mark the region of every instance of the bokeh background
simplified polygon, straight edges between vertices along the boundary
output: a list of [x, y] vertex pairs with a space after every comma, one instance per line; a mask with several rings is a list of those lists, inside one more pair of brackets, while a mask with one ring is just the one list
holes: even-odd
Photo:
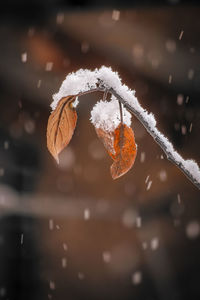
[[143, 107], [155, 114], [159, 128], [173, 143], [178, 152], [185, 158], [193, 158], [200, 164], [199, 146], [200, 116], [200, 8], [197, 1], [110, 1], [66, 1], [62, 0], [40, 1], [8, 1], [1, 1], [0, 18], [0, 299], [15, 300], [35, 300], [54, 299], [58, 300], [97, 299], [179, 300], [200, 298], [200, 193], [177, 168], [168, 161], [161, 150], [137, 120], [133, 116], [133, 127], [138, 148], [137, 159], [131, 171], [120, 179], [113, 181], [108, 170], [111, 162], [89, 121], [91, 108], [103, 96], [99, 93], [82, 97], [78, 109], [78, 123], [71, 144], [61, 153], [61, 164], [57, 166], [46, 147], [46, 127], [53, 93], [57, 92], [66, 75], [81, 68], [93, 69], [102, 65], [110, 66], [120, 74], [124, 83], [136, 91], [136, 95]]

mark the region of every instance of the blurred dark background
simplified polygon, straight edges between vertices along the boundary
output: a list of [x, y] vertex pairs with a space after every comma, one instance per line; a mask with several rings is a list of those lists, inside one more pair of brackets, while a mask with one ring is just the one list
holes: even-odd
[[113, 181], [109, 172], [110, 160], [89, 121], [90, 111], [95, 103], [103, 95], [95, 94], [82, 97], [78, 109], [78, 123], [71, 144], [62, 152], [60, 166], [56, 165], [46, 147], [46, 127], [53, 93], [57, 92], [67, 73], [83, 68], [93, 69], [102, 65], [110, 66], [120, 74], [124, 83], [136, 91], [136, 95], [143, 107], [154, 113], [160, 130], [172, 141], [176, 149], [185, 158], [193, 158], [200, 164], [199, 148], [200, 114], [200, 12], [199, 1], [168, 0], [164, 1], [68, 1], [60, 0], [38, 1], [1, 1], [0, 16], [0, 298], [9, 300], [40, 299], [74, 300], [79, 299], [107, 299], [176, 300], [200, 298], [200, 205], [199, 192], [178, 169], [167, 160], [161, 150], [137, 120], [133, 116], [133, 127], [138, 147], [137, 159], [131, 171], [120, 179]]

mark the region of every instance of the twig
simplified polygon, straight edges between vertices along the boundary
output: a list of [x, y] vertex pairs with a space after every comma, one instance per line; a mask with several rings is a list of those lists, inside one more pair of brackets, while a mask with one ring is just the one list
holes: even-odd
[[[101, 81], [101, 86], [98, 87], [84, 92], [79, 93], [77, 96], [81, 96], [87, 94], [99, 91], [104, 92], [106, 91], [110, 93], [115, 96], [119, 103], [123, 104], [125, 108], [127, 108], [142, 124], [148, 132], [154, 139], [157, 144], [159, 145], [166, 155], [167, 159], [177, 166], [186, 176], [199, 190], [200, 188], [200, 182], [197, 181], [188, 169], [186, 169], [182, 162], [177, 162], [172, 155], [170, 151], [168, 151], [167, 147], [155, 132], [150, 126], [141, 113], [140, 113], [132, 106], [127, 102], [112, 88], [107, 88], [103, 86], [102, 82]], [[120, 109], [120, 114], [122, 114], [121, 110]]]
[[119, 95], [118, 95], [114, 89], [110, 88], [109, 91], [111, 93], [117, 98], [117, 100], [121, 102], [131, 113], [135, 115], [135, 116], [142, 124], [149, 133], [154, 139], [158, 145], [159, 145], [166, 155], [168, 160], [175, 164], [187, 177], [199, 190], [200, 188], [200, 184], [193, 176], [184, 166], [181, 162], [177, 162], [172, 155], [171, 152], [168, 151], [165, 144], [161, 141], [155, 132], [153, 131], [148, 123], [141, 114], [137, 111]]
[[107, 89], [102, 87], [98, 87], [98, 88], [91, 89], [87, 91], [81, 92], [80, 92], [75, 96], [79, 96], [77, 97], [81, 96], [96, 92], [103, 92], [107, 91], [107, 93], [108, 93]]
[[120, 115], [120, 119], [122, 126], [120, 128], [120, 144], [119, 142], [120, 148], [120, 155], [122, 154], [122, 150], [124, 143], [124, 128], [123, 119], [122, 104], [119, 100], [118, 102], [119, 102]]

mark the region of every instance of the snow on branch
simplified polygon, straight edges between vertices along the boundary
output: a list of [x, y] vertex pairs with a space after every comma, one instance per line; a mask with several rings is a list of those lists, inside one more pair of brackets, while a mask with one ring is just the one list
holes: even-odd
[[[103, 120], [104, 124], [109, 121], [109, 116], [112, 116], [112, 124], [108, 126], [107, 130], [113, 126], [116, 128], [118, 124], [119, 116], [113, 112], [115, 109], [114, 101], [118, 100], [126, 109], [137, 117], [137, 118], [143, 125], [156, 142], [162, 149], [165, 153], [168, 159], [176, 165], [191, 181], [195, 185], [200, 189], [200, 170], [198, 165], [193, 159], [184, 160], [180, 154], [175, 150], [172, 144], [156, 127], [156, 121], [153, 114], [146, 111], [139, 103], [135, 95], [135, 91], [131, 90], [124, 84], [123, 85], [117, 72], [113, 72], [111, 68], [103, 66], [99, 69], [95, 69], [94, 71], [81, 69], [74, 73], [69, 74], [63, 82], [58, 93], [54, 94], [51, 106], [53, 110], [56, 108], [57, 104], [61, 98], [71, 95], [81, 96], [81, 95], [97, 91], [105, 91], [112, 94], [112, 104], [110, 113], [107, 111], [103, 111], [103, 104], [97, 109], [93, 109], [91, 120], [96, 126], [100, 126], [99, 121]], [[125, 122], [130, 123], [130, 117], [124, 108]], [[98, 118], [98, 115], [104, 114], [104, 117]]]

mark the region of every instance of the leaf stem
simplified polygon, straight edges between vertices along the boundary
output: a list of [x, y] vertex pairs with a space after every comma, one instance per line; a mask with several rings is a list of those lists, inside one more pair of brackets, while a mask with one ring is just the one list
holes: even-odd
[[123, 119], [122, 104], [119, 100], [118, 102], [119, 103], [120, 115], [120, 119], [121, 123], [120, 130], [120, 156], [122, 153], [122, 149], [124, 145], [124, 130]]
[[106, 89], [103, 94], [103, 100], [104, 102], [107, 98], [108, 92]]
[[122, 104], [118, 99], [119, 104], [120, 114], [120, 118], [122, 125], [123, 123], [123, 113], [122, 108]]

